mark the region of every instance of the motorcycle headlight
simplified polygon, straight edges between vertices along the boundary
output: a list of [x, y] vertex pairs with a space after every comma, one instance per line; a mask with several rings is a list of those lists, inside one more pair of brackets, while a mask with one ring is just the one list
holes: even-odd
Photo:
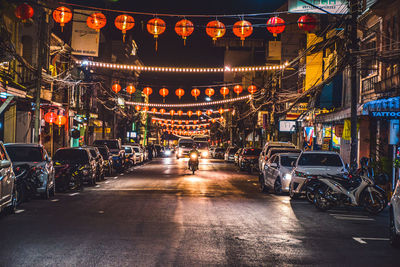
[[197, 155], [195, 154], [193, 154], [189, 157], [191, 157], [191, 159], [197, 159]]
[[292, 176], [290, 173], [288, 173], [284, 175], [284, 179], [287, 180], [291, 180]]

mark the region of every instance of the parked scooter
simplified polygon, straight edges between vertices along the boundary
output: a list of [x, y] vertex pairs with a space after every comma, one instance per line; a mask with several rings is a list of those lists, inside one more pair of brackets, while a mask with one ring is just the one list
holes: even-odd
[[66, 192], [64, 191], [71, 190], [82, 189], [83, 187], [83, 182], [81, 174], [81, 170], [79, 168], [71, 166], [68, 164], [64, 164], [66, 165], [56, 166], [55, 169], [55, 173], [56, 187], [57, 191], [62, 192]]
[[319, 183], [315, 191], [314, 202], [316, 208], [322, 211], [328, 210], [336, 206], [341, 206], [345, 205], [350, 206], [357, 206], [364, 207], [366, 211], [372, 214], [376, 214], [384, 210], [387, 205], [387, 200], [385, 191], [375, 184], [372, 173], [369, 169], [367, 163], [362, 161], [361, 169], [358, 170], [356, 175], [342, 176], [322, 176], [318, 179]]
[[199, 166], [199, 157], [198, 153], [194, 152], [191, 152], [189, 156], [189, 170], [191, 170], [193, 175], [194, 173], [195, 175], [195, 171], [198, 170]]

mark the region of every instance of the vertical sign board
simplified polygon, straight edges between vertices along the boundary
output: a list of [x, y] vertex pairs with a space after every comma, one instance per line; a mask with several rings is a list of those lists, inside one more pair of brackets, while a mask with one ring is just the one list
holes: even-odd
[[399, 127], [400, 121], [398, 120], [390, 120], [390, 129], [389, 134], [390, 132], [389, 144], [392, 145], [399, 145], [400, 136], [399, 135]]
[[[327, 14], [323, 10], [333, 14], [348, 14], [349, 10], [347, 0], [312, 0], [306, 1], [312, 4], [310, 5], [299, 0], [288, 0], [288, 11], [291, 13], [308, 13], [323, 14]], [[322, 9], [321, 10], [312, 6], [312, 5], [316, 6]]]
[[85, 56], [97, 57], [98, 56], [100, 32], [95, 31], [97, 30], [92, 29], [87, 26], [86, 21], [88, 17], [92, 12], [85, 10], [75, 10], [74, 13], [73, 18], [72, 33], [71, 46], [73, 50], [72, 54], [76, 55]]

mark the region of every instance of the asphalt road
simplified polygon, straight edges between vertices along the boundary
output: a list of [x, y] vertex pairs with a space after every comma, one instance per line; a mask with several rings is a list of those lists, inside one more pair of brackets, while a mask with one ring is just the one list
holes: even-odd
[[194, 176], [186, 169], [187, 160], [168, 158], [154, 160], [150, 163], [135, 168], [132, 173], [109, 178], [95, 187], [86, 187], [83, 192], [59, 194], [52, 200], [33, 200], [21, 206], [16, 215], [0, 216], [0, 266], [216, 266], [282, 266], [286, 265], [329, 266], [400, 266], [400, 250], [392, 249], [388, 242], [388, 211], [373, 217], [359, 210], [337, 209], [322, 214], [304, 200], [291, 201], [289, 197], [259, 193], [256, 176], [238, 172], [233, 166], [218, 160], [201, 160], [200, 169]]

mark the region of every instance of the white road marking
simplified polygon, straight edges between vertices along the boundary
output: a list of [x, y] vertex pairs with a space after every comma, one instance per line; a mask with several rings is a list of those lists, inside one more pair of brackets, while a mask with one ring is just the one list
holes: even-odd
[[14, 212], [17, 214], [21, 213], [25, 211], [24, 209], [18, 209]]
[[53, 199], [50, 201], [54, 202], [58, 202], [60, 200], [58, 199]]
[[110, 181], [106, 181], [105, 184], [111, 183], [110, 182]]
[[100, 214], [104, 214], [104, 211], [101, 210], [97, 212]]
[[346, 217], [334, 216], [336, 219], [341, 220], [353, 220], [368, 221], [375, 221], [375, 219], [371, 218], [367, 218], [351, 217]]
[[253, 183], [253, 185], [258, 186], [258, 184], [257, 183]]
[[380, 241], [389, 241], [389, 238], [373, 238], [357, 237], [353, 237], [354, 240], [362, 244], [366, 244], [368, 243], [364, 240]]
[[94, 186], [97, 188], [98, 188], [101, 186], [99, 185]]
[[123, 176], [124, 174], [125, 173], [121, 173], [120, 176]]
[[73, 193], [69, 194], [69, 196], [75, 196], [81, 194], [79, 193]]

